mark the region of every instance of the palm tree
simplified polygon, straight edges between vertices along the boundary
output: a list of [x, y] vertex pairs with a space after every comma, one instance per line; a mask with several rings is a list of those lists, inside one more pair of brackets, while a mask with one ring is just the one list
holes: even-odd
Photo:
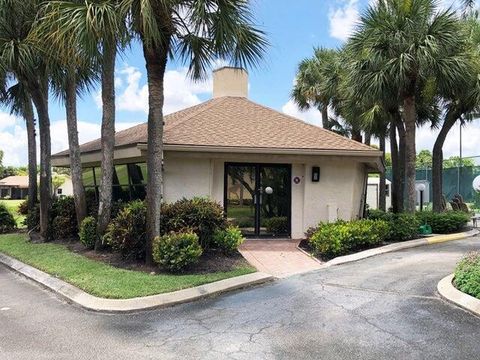
[[163, 150], [163, 116], [164, 94], [164, 75], [168, 59], [176, 56], [188, 65], [191, 78], [198, 79], [205, 78], [207, 70], [218, 59], [230, 60], [235, 66], [257, 65], [267, 44], [263, 32], [254, 26], [249, 2], [244, 0], [219, 1], [209, 0], [120, 0], [122, 12], [128, 20], [132, 32], [141, 40], [146, 64], [149, 95], [147, 171], [147, 263], [152, 261], [151, 251], [153, 239], [160, 234], [160, 208], [162, 199], [161, 186], [163, 174], [162, 166]]
[[[52, 86], [58, 98], [65, 104], [67, 128], [69, 146], [71, 175], [77, 222], [79, 227], [84, 219], [87, 215], [87, 207], [85, 193], [82, 178], [82, 167], [77, 125], [77, 96], [85, 92], [92, 87], [93, 82], [97, 79], [96, 73], [89, 64], [84, 61], [74, 61], [72, 57], [69, 64], [65, 64], [63, 68], [59, 67], [52, 78]], [[78, 64], [75, 67], [74, 62]]]
[[24, 85], [29, 93], [36, 108], [39, 122], [40, 144], [40, 237], [46, 238], [48, 228], [51, 203], [51, 152], [50, 123], [48, 107], [49, 89], [49, 58], [37, 48], [30, 38], [34, 22], [40, 10], [42, 1], [38, 0], [0, 0], [0, 46], [0, 67], [2, 71], [12, 73], [18, 81]]
[[405, 128], [405, 166], [407, 202], [406, 200], [406, 211], [415, 212], [416, 196], [415, 181], [416, 173], [415, 168], [416, 146], [415, 141], [417, 117], [418, 94], [424, 84], [433, 79], [443, 87], [454, 87], [459, 85], [467, 67], [463, 38], [457, 34], [461, 33], [461, 22], [452, 10], [438, 11], [435, 0], [383, 0], [372, 6], [362, 15], [359, 28], [350, 40], [350, 46], [360, 58], [364, 58], [362, 70], [357, 72], [354, 80], [366, 92], [381, 100], [384, 90], [389, 86], [394, 86], [398, 91], [398, 97], [402, 112], [402, 121]]
[[336, 50], [321, 48], [315, 48], [313, 57], [302, 60], [298, 67], [295, 84], [291, 96], [294, 101], [301, 110], [306, 110], [312, 107], [318, 108], [322, 116], [322, 127], [331, 131], [334, 125], [330, 120], [328, 108], [333, 105], [334, 99], [338, 93], [338, 87], [341, 80], [342, 66], [340, 52]]
[[[101, 141], [102, 155], [101, 162], [102, 174], [99, 191], [99, 202], [97, 228], [97, 241], [94, 248], [99, 251], [103, 246], [102, 237], [110, 220], [112, 199], [112, 186], [114, 166], [113, 162], [115, 139], [115, 98], [114, 75], [117, 50], [127, 43], [125, 27], [125, 19], [120, 16], [118, 1], [105, 0], [101, 1], [87, 0], [85, 1], [51, 1], [46, 3], [43, 16], [39, 22], [45, 40], [51, 42], [58, 48], [63, 49], [63, 58], [68, 61], [71, 56], [77, 57], [78, 52], [83, 52], [85, 57], [90, 58], [92, 64], [98, 63], [100, 68], [102, 96], [102, 112]], [[72, 96], [74, 87], [72, 76], [71, 88]]]
[[29, 178], [28, 187], [28, 210], [29, 212], [33, 211], [37, 201], [37, 158], [35, 123], [34, 113], [31, 96], [29, 94], [25, 86], [19, 82], [12, 85], [7, 85], [12, 79], [8, 79], [8, 76], [2, 76], [2, 85], [0, 91], [0, 102], [7, 106], [10, 109], [10, 113], [14, 115], [23, 117], [26, 122], [28, 151], [28, 174]]

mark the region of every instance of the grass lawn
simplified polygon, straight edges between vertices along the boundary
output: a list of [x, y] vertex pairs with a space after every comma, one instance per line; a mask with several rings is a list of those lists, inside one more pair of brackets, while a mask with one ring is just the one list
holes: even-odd
[[7, 208], [14, 217], [16, 221], [18, 229], [19, 228], [24, 228], [25, 226], [23, 223], [25, 216], [18, 213], [18, 206], [25, 200], [0, 200], [1, 203], [5, 204]]
[[187, 274], [183, 275], [163, 274], [152, 275], [148, 273], [117, 268], [104, 263], [87, 258], [79, 254], [74, 253], [67, 249], [65, 245], [48, 243], [35, 244], [29, 242], [24, 234], [9, 234], [0, 236], [0, 252], [4, 253], [72, 284], [95, 296], [116, 299], [123, 299], [169, 292], [246, 274], [254, 272], [253, 268], [247, 265], [238, 267], [230, 271], [224, 272], [216, 272], [204, 274]]

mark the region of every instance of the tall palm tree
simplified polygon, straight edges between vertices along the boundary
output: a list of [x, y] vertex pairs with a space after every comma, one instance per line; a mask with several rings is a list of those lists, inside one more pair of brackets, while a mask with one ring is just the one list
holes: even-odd
[[29, 178], [28, 185], [28, 212], [34, 211], [37, 200], [37, 158], [35, 122], [32, 100], [26, 88], [22, 83], [18, 82], [12, 85], [7, 84], [14, 79], [8, 79], [8, 76], [2, 76], [0, 94], [0, 102], [7, 106], [10, 110], [10, 113], [14, 115], [23, 117], [26, 123], [27, 135], [28, 157], [28, 174]]
[[51, 152], [50, 123], [48, 107], [49, 89], [49, 61], [48, 56], [37, 48], [30, 38], [34, 22], [41, 8], [42, 0], [0, 0], [0, 50], [0, 68], [13, 74], [17, 80], [25, 86], [36, 108], [39, 122], [40, 144], [40, 236], [46, 239], [49, 223], [49, 218], [51, 203]]
[[[100, 70], [102, 96], [102, 112], [101, 141], [102, 155], [101, 162], [102, 174], [99, 191], [99, 200], [96, 250], [102, 249], [102, 237], [110, 220], [112, 197], [112, 186], [114, 166], [113, 162], [115, 139], [115, 99], [114, 76], [116, 58], [118, 49], [127, 43], [125, 19], [120, 16], [118, 1], [106, 0], [86, 0], [84, 1], [51, 1], [46, 3], [44, 14], [38, 23], [43, 24], [43, 33], [46, 40], [63, 49], [64, 59], [68, 59], [72, 56], [77, 56], [78, 51], [84, 52], [86, 57], [90, 57], [93, 63], [98, 62]], [[73, 95], [73, 82], [70, 82], [71, 90]]]
[[328, 107], [333, 106], [334, 99], [338, 93], [338, 88], [341, 78], [342, 66], [340, 52], [337, 50], [321, 48], [315, 48], [313, 57], [307, 58], [301, 61], [298, 67], [295, 82], [291, 97], [301, 110], [306, 110], [312, 107], [318, 108], [322, 116], [322, 127], [331, 131], [334, 125], [330, 120]]
[[152, 261], [151, 248], [152, 240], [160, 234], [160, 208], [162, 199], [161, 186], [162, 181], [164, 80], [165, 71], [168, 59], [176, 57], [188, 65], [191, 77], [195, 79], [205, 78], [207, 71], [216, 59], [226, 59], [239, 66], [257, 65], [267, 44], [264, 33], [253, 25], [253, 18], [250, 8], [250, 2], [245, 0], [220, 1], [216, 0], [120, 0], [122, 12], [129, 21], [130, 29], [141, 41], [146, 64], [149, 95], [147, 170], [147, 249], [146, 253], [147, 263]]
[[418, 93], [429, 78], [444, 86], [454, 87], [459, 85], [467, 67], [463, 38], [457, 35], [461, 32], [461, 22], [452, 10], [439, 11], [434, 0], [383, 0], [370, 7], [362, 16], [358, 29], [350, 40], [350, 46], [358, 55], [364, 59], [362, 71], [358, 72], [355, 80], [364, 90], [381, 99], [384, 89], [392, 85], [398, 90], [398, 98], [401, 105], [405, 136], [406, 210], [410, 212], [415, 212], [416, 198], [415, 180], [416, 174], [415, 166], [416, 148], [415, 140], [417, 120]]
[[92, 87], [93, 83], [97, 78], [97, 74], [91, 66], [83, 60], [74, 62], [72, 57], [70, 63], [58, 68], [52, 77], [52, 88], [59, 99], [65, 104], [67, 128], [67, 132], [69, 145], [71, 176], [77, 221], [79, 228], [84, 218], [87, 216], [87, 207], [85, 193], [82, 178], [82, 167], [77, 124], [77, 96], [82, 94]]

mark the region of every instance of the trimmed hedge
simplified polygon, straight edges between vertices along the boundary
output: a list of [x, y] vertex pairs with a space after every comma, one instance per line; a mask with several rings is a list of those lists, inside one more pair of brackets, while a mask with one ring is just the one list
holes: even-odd
[[382, 220], [370, 220], [357, 220], [348, 222], [344, 221], [339, 221], [332, 223], [320, 224], [318, 228], [309, 239], [311, 245], [315, 254], [329, 258], [347, 254], [353, 251], [369, 248], [381, 244], [389, 234], [389, 227], [388, 223]]
[[389, 231], [386, 240], [387, 242], [404, 241], [414, 239], [417, 235], [419, 231], [420, 222], [415, 215], [406, 213], [395, 214], [390, 212], [384, 212], [380, 210], [369, 210], [368, 218], [374, 220], [382, 220], [387, 222], [389, 227]]
[[213, 237], [213, 242], [216, 247], [221, 250], [228, 254], [228, 253], [232, 253], [236, 251], [240, 245], [244, 242], [245, 239], [242, 234], [240, 230], [237, 226], [230, 226], [225, 230], [217, 230]]
[[153, 260], [159, 265], [173, 272], [182, 270], [191, 264], [195, 263], [202, 254], [202, 248], [199, 243], [199, 239], [196, 233], [190, 232], [185, 233], [172, 233], [155, 238], [153, 244]]
[[440, 213], [436, 213], [428, 211], [422, 212], [417, 212], [416, 216], [422, 224], [427, 224], [431, 226], [433, 233], [440, 234], [447, 234], [457, 232], [461, 230], [468, 223], [470, 219], [470, 215], [464, 212], [456, 211], [449, 211]]
[[459, 262], [455, 270], [454, 285], [461, 291], [465, 293], [480, 299], [480, 252], [472, 252]]
[[173, 232], [187, 232], [192, 231], [198, 235], [199, 241], [203, 249], [208, 249], [212, 242], [214, 233], [218, 230], [223, 230], [227, 228], [227, 222], [224, 216], [223, 208], [217, 203], [209, 199], [196, 197], [192, 199], [182, 199], [174, 203], [162, 205], [161, 214], [161, 234], [167, 234]]

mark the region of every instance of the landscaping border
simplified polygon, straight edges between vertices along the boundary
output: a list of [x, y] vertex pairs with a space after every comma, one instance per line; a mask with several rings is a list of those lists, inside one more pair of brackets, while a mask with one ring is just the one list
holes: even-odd
[[472, 313], [477, 316], [480, 316], [480, 300], [459, 290], [455, 288], [453, 284], [454, 274], [451, 274], [441, 279], [437, 286], [437, 289], [441, 297], [454, 304]]
[[[357, 261], [378, 255], [397, 251], [416, 247], [435, 244], [450, 241], [459, 240], [475, 236], [480, 234], [480, 231], [476, 229], [469, 230], [471, 231], [444, 235], [439, 235], [401, 242], [391, 244], [380, 247], [374, 248], [348, 255], [337, 257], [322, 264], [322, 267], [328, 267]], [[299, 250], [309, 255], [314, 259], [322, 263], [313, 256], [304, 250], [297, 246]]]
[[198, 286], [167, 293], [128, 299], [110, 299], [102, 298], [91, 295], [80, 289], [66, 282], [24, 263], [2, 253], [0, 253], [0, 263], [22, 275], [36, 282], [59, 295], [68, 301], [88, 310], [99, 312], [118, 313], [128, 313], [176, 305], [182, 303], [189, 302], [235, 290], [271, 281], [275, 278], [268, 274], [257, 272], [218, 281]]

